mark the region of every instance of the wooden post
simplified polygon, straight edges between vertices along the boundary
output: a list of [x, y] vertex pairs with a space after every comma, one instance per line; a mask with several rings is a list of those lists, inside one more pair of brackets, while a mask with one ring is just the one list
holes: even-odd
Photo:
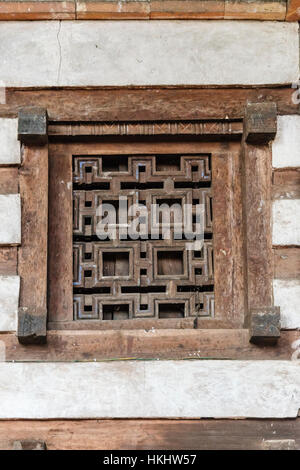
[[19, 116], [18, 136], [23, 145], [23, 160], [19, 171], [20, 177], [20, 190], [22, 205], [22, 240], [18, 258], [18, 272], [21, 278], [20, 305], [18, 319], [18, 339], [21, 344], [46, 343], [47, 301], [47, 249], [48, 227], [48, 161], [47, 116], [46, 110], [39, 108], [28, 108], [20, 111]]
[[243, 205], [245, 221], [246, 261], [247, 307], [246, 325], [250, 330], [250, 341], [257, 343], [275, 343], [280, 335], [280, 317], [279, 308], [274, 308], [273, 303], [272, 283], [273, 277], [272, 246], [271, 217], [271, 194], [272, 160], [270, 141], [275, 138], [277, 127], [277, 112], [275, 103], [261, 103], [257, 104], [247, 104], [244, 119], [244, 129], [242, 145], [243, 159], [243, 174], [244, 184]]

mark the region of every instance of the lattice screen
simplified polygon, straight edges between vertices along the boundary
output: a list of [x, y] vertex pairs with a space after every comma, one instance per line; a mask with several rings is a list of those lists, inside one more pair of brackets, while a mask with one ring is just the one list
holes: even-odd
[[[174, 318], [202, 316], [213, 317], [213, 270], [211, 172], [209, 155], [187, 155], [115, 156], [103, 155], [90, 157], [82, 156], [73, 158], [73, 187], [74, 209], [73, 217], [74, 285], [74, 320], [122, 320], [134, 318]], [[116, 230], [119, 235], [119, 196], [127, 196], [128, 205], [134, 203], [146, 207], [149, 214], [153, 203], [171, 205], [175, 203], [181, 205], [187, 203], [193, 205], [193, 228], [195, 224], [195, 206], [200, 203], [205, 204], [205, 240], [202, 250], [186, 250], [187, 239], [175, 240], [174, 236], [178, 222], [174, 213], [171, 222], [171, 239], [165, 240], [159, 235], [159, 239], [133, 239], [99, 241], [96, 232], [96, 226], [101, 217], [95, 212], [100, 203], [110, 203], [115, 207], [117, 215]], [[162, 220], [158, 220], [161, 229]]]

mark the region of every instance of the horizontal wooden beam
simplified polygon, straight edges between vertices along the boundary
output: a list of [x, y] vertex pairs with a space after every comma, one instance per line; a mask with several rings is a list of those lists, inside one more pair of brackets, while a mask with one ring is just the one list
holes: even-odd
[[273, 199], [300, 199], [300, 168], [285, 168], [273, 171], [273, 178], [272, 195]]
[[287, 0], [287, 6], [286, 21], [299, 21], [300, 19], [300, 0]]
[[274, 257], [274, 279], [300, 279], [300, 247], [273, 247]]
[[14, 334], [0, 334], [1, 345], [5, 345], [6, 361], [40, 361], [44, 362], [59, 361], [95, 361], [121, 359], [191, 359], [207, 358], [220, 359], [261, 360], [265, 359], [276, 360], [289, 360], [295, 352], [293, 345], [300, 337], [300, 331], [282, 331], [276, 347], [260, 346], [249, 343], [249, 333], [248, 329], [234, 330], [214, 330], [166, 330], [146, 331], [142, 330], [70, 331], [47, 331], [47, 345], [28, 345], [24, 346], [19, 344]]
[[292, 97], [294, 90], [290, 87], [247, 87], [240, 88], [234, 87], [216, 88], [182, 87], [139, 87], [69, 88], [60, 88], [56, 89], [48, 88], [25, 89], [11, 88], [6, 88], [6, 104], [0, 105], [0, 117], [16, 117], [20, 108], [38, 105], [48, 110], [49, 121], [78, 121], [83, 122], [90, 121], [99, 122], [118, 121], [187, 120], [232, 119], [243, 119], [246, 103], [272, 102], [276, 103], [278, 115], [291, 115], [300, 114], [300, 104], [293, 104]]
[[296, 419], [272, 420], [265, 419], [261, 420], [254, 419], [248, 420], [185, 420], [146, 419], [82, 420], [50, 420], [44, 421], [36, 420], [32, 421], [10, 420], [0, 421], [0, 449], [12, 450], [15, 440], [37, 442], [44, 442], [48, 450], [150, 450], [154, 449], [169, 450], [177, 450], [181, 449], [192, 450], [263, 450], [270, 449], [300, 450], [300, 418]]
[[286, 16], [286, 0], [260, 1], [238, 0], [151, 0], [145, 1], [134, 0], [120, 1], [114, 0], [108, 1], [98, 0], [70, 0], [65, 2], [55, 1], [0, 1], [0, 20], [12, 20], [16, 21], [29, 20], [127, 20], [158, 20], [201, 19], [214, 20], [218, 19], [247, 20], [271, 20], [276, 21], [280, 20], [297, 21], [297, 0], [291, 0]]

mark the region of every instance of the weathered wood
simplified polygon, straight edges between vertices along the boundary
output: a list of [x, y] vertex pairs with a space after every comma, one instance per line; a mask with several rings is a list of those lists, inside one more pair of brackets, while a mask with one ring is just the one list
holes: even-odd
[[48, 119], [47, 113], [46, 109], [37, 107], [27, 107], [20, 110], [18, 116], [18, 139], [23, 143], [32, 145], [43, 145], [47, 143], [48, 139], [47, 131]]
[[251, 318], [250, 335], [250, 342], [257, 344], [275, 344], [280, 336], [280, 311], [279, 307], [272, 307], [274, 308], [251, 309], [250, 314]]
[[226, 319], [237, 327], [241, 327], [244, 321], [244, 269], [242, 231], [242, 208], [240, 203], [241, 197], [241, 178], [239, 164], [239, 157], [238, 152], [228, 152], [225, 145], [223, 146], [224, 153], [216, 154], [212, 153], [213, 208], [214, 265], [215, 265], [214, 283], [215, 295], [215, 320]]
[[281, 21], [285, 20], [286, 12], [286, 1], [282, 0], [265, 1], [257, 0], [252, 1], [246, 0], [225, 0], [225, 12], [224, 19], [228, 20], [232, 19], [247, 20], [269, 20], [276, 21], [281, 20]]
[[274, 275], [275, 279], [300, 279], [300, 247], [285, 247], [287, 248], [279, 247], [273, 247], [274, 257]]
[[46, 342], [47, 330], [46, 332], [47, 315], [47, 311], [38, 309], [31, 307], [29, 314], [27, 311], [29, 307], [20, 307], [18, 314], [18, 331], [17, 335], [20, 343], [23, 344], [42, 344]]
[[18, 440], [13, 442], [13, 446], [12, 450], [46, 450], [46, 443], [42, 441], [34, 440]]
[[36, 20], [70, 20], [75, 19], [75, 1], [23, 1], [19, 2], [13, 1], [0, 1], [0, 21], [7, 21], [12, 20], [14, 21], [27, 20], [31, 21]]
[[275, 138], [276, 133], [277, 129], [277, 108], [275, 103], [252, 103], [247, 104], [244, 119], [244, 138], [247, 143], [256, 144], [266, 144], [271, 140]]
[[18, 193], [18, 168], [16, 167], [1, 167], [0, 170], [0, 194], [14, 194]]
[[266, 449], [266, 445], [274, 449], [281, 449], [281, 441], [290, 440], [289, 448], [300, 449], [300, 418], [295, 419], [273, 420], [268, 419], [236, 420], [186, 420], [145, 419], [83, 420], [70, 420], [24, 421], [18, 420], [6, 421], [0, 421], [0, 449], [12, 449], [14, 440], [36, 440], [45, 442], [48, 450], [138, 450], [142, 449], [147, 450], [159, 449], [164, 450], [177, 450], [181, 449], [192, 450], [261, 450]]
[[[260, 309], [272, 307], [273, 303], [272, 283], [273, 273], [271, 224], [271, 184], [272, 170], [270, 146], [265, 143], [274, 136], [274, 106], [248, 105], [245, 117], [245, 131], [242, 148], [243, 152], [244, 194], [243, 200], [245, 221], [246, 258], [247, 266], [246, 279], [248, 287], [247, 299], [248, 309], [248, 315], [246, 319], [246, 324], [251, 325], [251, 311], [256, 308]], [[254, 145], [246, 142], [250, 135], [250, 142], [258, 142], [262, 145]]]
[[300, 19], [300, 0], [287, 0], [287, 4], [286, 21], [299, 21]]
[[300, 198], [300, 168], [296, 168], [290, 169], [287, 168], [273, 171], [273, 180], [272, 193], [273, 199], [277, 199], [281, 198], [288, 199], [296, 199]]
[[1, 247], [0, 250], [0, 275], [13, 275], [17, 274], [17, 247]]
[[223, 19], [224, 17], [225, 4], [224, 0], [211, 0], [207, 1], [199, 0], [166, 0], [150, 0], [150, 19], [190, 19]]
[[202, 358], [248, 360], [290, 360], [296, 351], [296, 341], [300, 339], [300, 331], [282, 331], [276, 347], [260, 345], [249, 344], [249, 333], [247, 329], [203, 329], [199, 330], [191, 329], [179, 329], [175, 330], [167, 329], [153, 330], [111, 330], [47, 331], [47, 345], [21, 345], [14, 334], [1, 334], [0, 339], [5, 344], [6, 356], [6, 361], [43, 361], [50, 362], [85, 361], [123, 359], [197, 359]]
[[176, 120], [223, 119], [243, 119], [246, 103], [273, 102], [277, 104], [278, 115], [300, 114], [300, 105], [295, 105], [292, 100], [292, 95], [295, 90], [290, 87], [269, 88], [265, 87], [222, 88], [180, 87], [147, 87], [111, 88], [107, 87], [99, 88], [92, 87], [84, 88], [65, 88], [53, 89], [47, 88], [31, 89], [6, 88], [6, 105], [0, 105], [0, 116], [16, 117], [19, 109], [28, 106], [35, 106], [37, 102], [42, 107], [47, 108], [50, 121], [96, 121], [121, 121]]
[[49, 322], [55, 319], [59, 321], [73, 320], [73, 297], [72, 293], [73, 281], [72, 254], [72, 220], [73, 214], [72, 191], [72, 151], [65, 145], [58, 146], [50, 145], [49, 150], [49, 235], [49, 271], [48, 295], [49, 303]]
[[[19, 324], [19, 340], [27, 341], [31, 337], [37, 342], [45, 340], [46, 330], [42, 329], [39, 320], [35, 321], [30, 317], [44, 315], [46, 320], [47, 308], [47, 245], [48, 223], [48, 145], [43, 146], [24, 146], [23, 164], [19, 171], [20, 183], [20, 190], [22, 201], [22, 240], [18, 258], [18, 273], [21, 277]], [[28, 329], [29, 324], [32, 328], [31, 333]]]

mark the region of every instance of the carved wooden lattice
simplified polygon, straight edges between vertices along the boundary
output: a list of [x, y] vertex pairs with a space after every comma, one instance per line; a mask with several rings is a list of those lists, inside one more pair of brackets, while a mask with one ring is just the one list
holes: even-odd
[[[214, 310], [212, 228], [211, 175], [209, 155], [104, 156], [76, 156], [73, 160], [73, 235], [74, 316], [75, 320], [122, 320], [132, 318], [174, 318], [204, 316], [212, 318]], [[187, 250], [187, 239], [178, 240], [174, 238], [178, 225], [182, 226], [183, 221], [178, 222], [175, 213], [171, 219], [171, 239], [163, 239], [160, 234], [157, 240], [146, 237], [133, 240], [128, 238], [120, 240], [118, 213], [120, 196], [127, 196], [128, 204], [141, 204], [150, 215], [151, 204], [191, 204], [193, 208], [193, 229], [195, 229], [195, 206], [202, 203], [205, 207], [205, 231], [204, 244], [201, 250]], [[113, 240], [99, 241], [96, 232], [96, 227], [101, 217], [95, 212], [100, 203], [111, 203], [116, 209], [117, 217], [116, 224], [117, 238]], [[159, 220], [160, 230], [163, 223]]]

